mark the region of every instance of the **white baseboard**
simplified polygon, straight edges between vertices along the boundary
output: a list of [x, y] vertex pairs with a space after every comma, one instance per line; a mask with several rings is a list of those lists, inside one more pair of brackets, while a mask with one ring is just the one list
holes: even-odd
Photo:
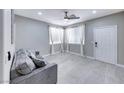
[[57, 52], [50, 54], [51, 53], [43, 55], [41, 56], [45, 57], [52, 55], [55, 55], [61, 53], [61, 51], [57, 51]]
[[86, 58], [94, 60], [96, 58], [93, 57], [82, 55], [78, 53], [67, 51], [69, 52], [65, 51], [68, 53], [69, 53], [79, 56], [86, 57]]
[[84, 57], [85, 56], [78, 53], [68, 51], [67, 53], [70, 53], [75, 55]]
[[90, 56], [84, 56], [89, 59], [95, 60], [95, 58]]
[[54, 55], [60, 53], [61, 53], [61, 51], [58, 51], [53, 53], [50, 55]]
[[51, 56], [49, 55], [51, 54], [47, 54], [43, 55], [43, 57]]
[[124, 68], [124, 65], [120, 64], [116, 64], [116, 66]]
[[[116, 65], [116, 66], [124, 68], [124, 65], [120, 64], [114, 64], [110, 63], [108, 64]], [[102, 62], [104, 61], [102, 61], [98, 60], [93, 57], [87, 56], [85, 57], [93, 60], [96, 60]], [[107, 62], [103, 62], [105, 63], [107, 63]]]

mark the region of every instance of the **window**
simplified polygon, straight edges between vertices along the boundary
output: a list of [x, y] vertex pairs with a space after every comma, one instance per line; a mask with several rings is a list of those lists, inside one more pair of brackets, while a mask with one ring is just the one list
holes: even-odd
[[66, 30], [68, 41], [68, 43], [77, 44], [83, 43], [84, 45], [84, 37], [85, 39], [84, 34], [84, 29], [85, 31], [84, 25], [80, 25], [82, 26], [79, 26], [71, 28], [67, 28]]
[[63, 28], [58, 27], [54, 27], [50, 26], [49, 29], [50, 40], [50, 44], [56, 44], [63, 43], [63, 35], [64, 31]]

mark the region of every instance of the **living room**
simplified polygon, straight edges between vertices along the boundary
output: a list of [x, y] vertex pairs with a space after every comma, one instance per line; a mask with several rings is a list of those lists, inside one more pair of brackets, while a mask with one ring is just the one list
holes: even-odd
[[0, 0], [0, 92], [7, 93], [37, 93], [41, 92], [48, 93], [108, 93], [124, 93], [124, 86], [123, 88], [124, 80], [124, 43], [124, 0], [60, 0]]
[[[5, 47], [1, 46], [1, 49], [7, 58], [2, 60], [8, 60], [9, 62], [2, 63], [1, 67], [5, 64], [5, 68], [1, 72], [1, 77], [1, 83], [34, 84], [119, 84], [124, 83], [123, 74], [124, 69], [124, 65], [123, 60], [124, 60], [123, 53], [124, 53], [123, 49], [124, 45], [123, 41], [124, 18], [124, 14], [123, 9], [99, 9], [101, 10], [93, 9], [16, 9], [12, 10], [0, 10], [5, 16], [2, 24], [6, 22], [11, 24], [4, 32], [4, 36], [5, 37], [1, 36], [1, 40], [8, 40], [4, 45]], [[30, 62], [27, 62], [26, 65], [20, 63], [25, 60]], [[15, 72], [13, 72], [13, 66], [15, 66]], [[22, 59], [25, 55], [27, 59]], [[3, 71], [7, 74], [2, 73]], [[10, 34], [8, 34], [8, 29]], [[31, 60], [33, 60], [32, 64]], [[11, 73], [10, 68], [12, 71]]]

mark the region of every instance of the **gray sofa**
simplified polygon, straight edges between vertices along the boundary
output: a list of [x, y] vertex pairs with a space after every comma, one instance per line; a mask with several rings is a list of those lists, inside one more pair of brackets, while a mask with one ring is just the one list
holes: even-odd
[[[51, 63], [52, 64], [47, 64], [46, 66], [33, 70], [34, 71], [29, 74], [22, 76], [13, 76], [16, 78], [12, 78], [10, 81], [10, 84], [56, 84], [57, 82], [57, 64]], [[15, 71], [14, 69], [12, 72], [11, 70], [11, 74], [12, 76], [14, 71], [15, 73]]]

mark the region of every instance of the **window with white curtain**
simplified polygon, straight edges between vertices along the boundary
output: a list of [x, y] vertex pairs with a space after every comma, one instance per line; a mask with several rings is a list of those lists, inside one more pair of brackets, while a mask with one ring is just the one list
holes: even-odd
[[68, 43], [77, 44], [83, 43], [84, 44], [85, 37], [84, 32], [85, 28], [84, 25], [79, 26], [70, 28], [67, 28], [66, 31], [68, 42]]
[[60, 27], [56, 27], [50, 26], [49, 28], [49, 32], [50, 44], [56, 44], [63, 43], [63, 37], [64, 29]]

